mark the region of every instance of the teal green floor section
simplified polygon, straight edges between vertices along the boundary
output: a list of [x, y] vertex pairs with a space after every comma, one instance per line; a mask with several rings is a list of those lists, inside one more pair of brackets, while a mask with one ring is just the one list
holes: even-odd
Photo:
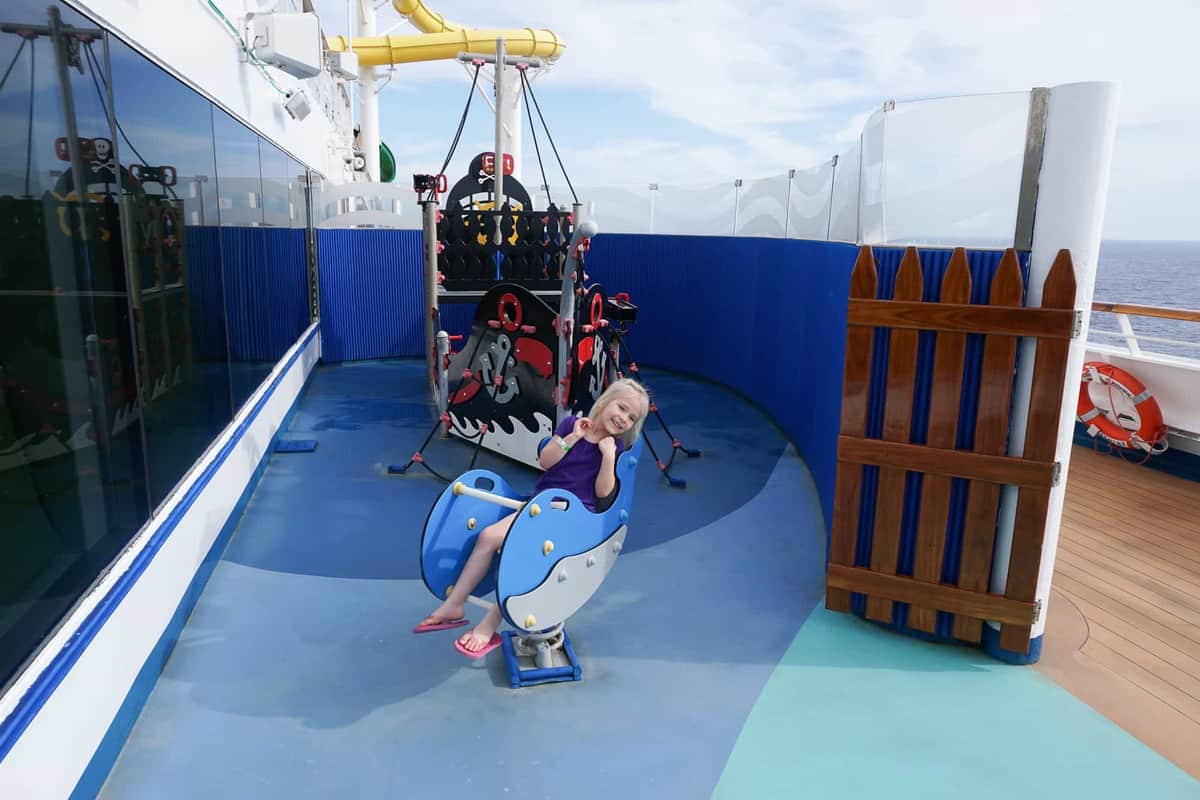
[[771, 676], [740, 734], [713, 796], [725, 800], [785, 798], [921, 798], [1100, 800], [1200, 798], [1200, 783], [1032, 668], [1003, 665], [974, 649], [921, 642], [891, 633], [850, 615], [832, 613], [820, 608], [812, 614]]

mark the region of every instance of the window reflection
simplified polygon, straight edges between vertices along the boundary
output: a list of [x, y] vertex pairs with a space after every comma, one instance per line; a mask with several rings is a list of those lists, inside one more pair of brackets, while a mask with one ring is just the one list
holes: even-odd
[[212, 110], [217, 165], [220, 233], [234, 409], [240, 408], [271, 370], [275, 361], [270, 339], [272, 305], [264, 229], [264, 194], [261, 173], [258, 135], [215, 106]]
[[272, 310], [272, 329], [270, 333], [271, 359], [278, 361], [308, 325], [306, 243], [303, 231], [294, 227], [289, 184], [292, 180], [294, 161], [269, 142], [261, 140], [260, 147], [264, 192], [264, 215], [267, 225], [264, 240], [267, 256], [265, 262], [270, 272], [270, 303]]
[[104, 35], [92, 22], [64, 7], [18, 0], [0, 9], [0, 64], [8, 73], [0, 93], [0, 320], [0, 526], [0, 681], [6, 681], [149, 516], [134, 353], [118, 211], [120, 196], [108, 114]]
[[111, 54], [119, 154], [128, 186], [124, 206], [129, 216], [129, 253], [134, 289], [132, 300], [139, 356], [152, 503], [157, 507], [232, 417], [231, 396], [217, 212], [216, 172], [210, 103], [121, 42], [112, 43]]
[[307, 199], [301, 165], [81, 15], [45, 0], [5, 0], [0, 9], [0, 375], [0, 682], [5, 685], [132, 537], [303, 331], [309, 322]]

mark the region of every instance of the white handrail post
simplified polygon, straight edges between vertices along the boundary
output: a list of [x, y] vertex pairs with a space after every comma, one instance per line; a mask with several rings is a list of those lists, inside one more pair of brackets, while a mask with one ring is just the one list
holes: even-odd
[[1127, 315], [1123, 313], [1116, 313], [1118, 323], [1127, 346], [1131, 355], [1136, 356], [1141, 355], [1141, 350], [1135, 332], [1133, 331], [1131, 323]]

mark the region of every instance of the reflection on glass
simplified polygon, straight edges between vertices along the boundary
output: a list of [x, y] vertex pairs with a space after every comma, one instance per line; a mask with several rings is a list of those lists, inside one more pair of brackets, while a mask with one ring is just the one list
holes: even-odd
[[298, 314], [301, 334], [307, 327], [314, 315], [314, 292], [316, 285], [315, 262], [315, 242], [310, 225], [310, 219], [307, 187], [309, 180], [308, 168], [298, 162], [289, 158], [289, 191], [290, 227], [299, 231], [301, 255], [303, 260], [301, 271], [303, 278], [302, 295], [305, 303]]
[[888, 116], [886, 131], [886, 215], [883, 242], [1001, 247], [1013, 245], [1021, 174], [1023, 168], [1029, 107], [1029, 91], [997, 94], [965, 96], [898, 104]]
[[119, 41], [111, 44], [111, 56], [119, 153], [126, 185], [125, 208], [130, 216], [130, 258], [135, 287], [132, 298], [139, 358], [152, 502], [157, 506], [232, 417], [228, 351], [226, 339], [210, 103]]
[[789, 176], [785, 174], [757, 180], [747, 180], [743, 184], [738, 195], [738, 222], [735, 236], [784, 237], [789, 197]]
[[735, 209], [737, 189], [732, 179], [724, 183], [704, 186], [676, 186], [660, 185], [655, 195], [653, 232], [661, 234], [730, 236], [734, 233]]
[[216, 157], [220, 231], [233, 403], [234, 410], [239, 409], [269, 373], [277, 358], [271, 345], [271, 288], [267, 267], [267, 254], [264, 231], [264, 192], [260, 169], [260, 147], [258, 135], [215, 106], [212, 110]]
[[788, 238], [825, 241], [830, 235], [835, 164], [831, 161], [815, 167], [794, 172], [791, 183], [790, 208], [788, 219]]
[[0, 582], [0, 684], [8, 680], [149, 516], [130, 314], [118, 213], [119, 192], [107, 103], [104, 38], [94, 23], [65, 7], [27, 0], [8, 0], [0, 11], [0, 67], [8, 75], [0, 91], [0, 344]]
[[305, 260], [305, 239], [303, 231], [292, 228], [291, 199], [288, 186], [291, 179], [292, 160], [268, 141], [260, 139], [260, 161], [263, 179], [265, 229], [263, 233], [264, 262], [269, 272], [270, 292], [259, 301], [269, 304], [272, 325], [269, 336], [271, 361], [277, 361], [290, 347], [308, 324], [307, 295], [307, 270]]
[[832, 241], [854, 242], [858, 241], [859, 222], [859, 184], [861, 163], [861, 146], [855, 145], [846, 152], [839, 155], [834, 171], [828, 239]]

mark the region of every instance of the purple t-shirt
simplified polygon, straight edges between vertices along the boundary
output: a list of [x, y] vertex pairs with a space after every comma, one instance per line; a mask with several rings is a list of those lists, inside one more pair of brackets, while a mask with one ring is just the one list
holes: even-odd
[[[598, 445], [580, 438], [557, 463], [543, 474], [535, 486], [534, 493], [550, 488], [566, 489], [576, 495], [590, 511], [594, 511], [596, 502], [595, 491], [595, 481], [602, 463], [602, 456]], [[565, 437], [573, 431], [576, 416], [566, 416], [555, 431], [555, 435]], [[618, 457], [624, 448], [624, 442], [618, 438], [615, 442]], [[544, 446], [558, 448], [558, 444], [553, 439]]]

